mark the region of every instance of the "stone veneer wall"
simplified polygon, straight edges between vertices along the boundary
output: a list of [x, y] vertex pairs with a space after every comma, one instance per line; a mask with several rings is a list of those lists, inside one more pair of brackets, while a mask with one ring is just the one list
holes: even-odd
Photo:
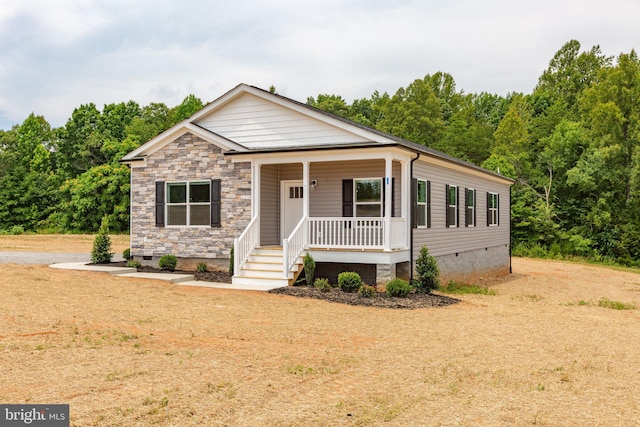
[[[187, 133], [149, 156], [147, 160], [147, 166], [142, 168], [132, 168], [131, 239], [131, 254], [137, 258], [144, 256], [151, 256], [155, 259], [165, 254], [173, 254], [180, 258], [227, 259], [235, 237], [239, 236], [249, 223], [251, 214], [251, 167], [249, 162], [232, 163], [230, 159], [224, 157], [220, 148], [191, 134]], [[221, 179], [221, 227], [155, 227], [155, 181], [187, 181]]]

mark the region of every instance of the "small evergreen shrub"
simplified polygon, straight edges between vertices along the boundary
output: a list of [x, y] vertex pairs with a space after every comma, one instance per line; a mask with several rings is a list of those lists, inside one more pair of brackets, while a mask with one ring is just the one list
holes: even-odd
[[358, 273], [354, 272], [343, 272], [338, 275], [338, 284], [339, 288], [345, 292], [356, 292], [361, 287], [362, 283], [361, 277]]
[[159, 266], [162, 270], [175, 271], [177, 264], [177, 258], [175, 255], [169, 254], [161, 257], [159, 261]]
[[417, 277], [412, 283], [418, 293], [429, 293], [438, 288], [440, 282], [438, 277], [439, 275], [439, 270], [435, 258], [429, 254], [427, 246], [423, 246], [416, 261], [416, 269]]
[[309, 287], [315, 282], [313, 282], [316, 264], [312, 256], [308, 252], [303, 259], [305, 276], [306, 282]]
[[412, 290], [412, 286], [410, 285], [408, 281], [399, 278], [395, 278], [386, 284], [386, 292], [388, 296], [393, 297], [407, 297]]
[[359, 288], [358, 293], [360, 296], [368, 298], [374, 297], [376, 295], [377, 291], [375, 286], [370, 286], [366, 284], [363, 283], [361, 287]]
[[122, 256], [124, 260], [129, 260], [131, 259], [130, 248], [123, 249]]
[[202, 273], [206, 272], [208, 271], [208, 267], [206, 262], [199, 262], [196, 268], [197, 272]]
[[114, 254], [111, 250], [111, 240], [108, 231], [108, 222], [107, 217], [103, 217], [98, 233], [94, 239], [91, 255], [91, 262], [95, 264], [106, 263], [110, 263]]
[[229, 273], [232, 277], [234, 274], [234, 246], [231, 246], [230, 252], [229, 269]]
[[324, 292], [329, 292], [332, 287], [327, 278], [318, 278], [314, 281], [313, 285], [318, 289]]
[[133, 268], [137, 268], [141, 267], [141, 263], [139, 261], [135, 260], [129, 260], [126, 265], [128, 267]]
[[13, 235], [22, 235], [25, 231], [23, 227], [19, 225], [14, 225], [9, 229], [8, 234]]

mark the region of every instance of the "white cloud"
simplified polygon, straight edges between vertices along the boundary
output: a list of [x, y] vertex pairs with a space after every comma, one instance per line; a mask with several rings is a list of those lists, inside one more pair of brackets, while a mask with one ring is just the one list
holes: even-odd
[[186, 1], [156, 0], [125, 1], [61, 0], [55, 2], [30, 0], [0, 2], [0, 129], [22, 122], [32, 111], [43, 116], [55, 126], [63, 125], [78, 105], [92, 101], [100, 108], [106, 103], [134, 100], [143, 105], [159, 101], [173, 107], [191, 92], [208, 102], [241, 82], [268, 88], [273, 83], [281, 94], [302, 101], [319, 93], [336, 93], [348, 100], [367, 97], [375, 90], [392, 92], [414, 80], [441, 70], [455, 77], [458, 89], [470, 93], [486, 91], [502, 94], [512, 91], [530, 92], [555, 52], [571, 39], [578, 39], [585, 50], [598, 43], [606, 54], [613, 55], [630, 51], [640, 36], [640, 28], [635, 21], [640, 14], [640, 5], [633, 0], [612, 0], [605, 6], [593, 0], [485, 1], [408, 0], [397, 2], [374, 0], [308, 2], [289, 0]]

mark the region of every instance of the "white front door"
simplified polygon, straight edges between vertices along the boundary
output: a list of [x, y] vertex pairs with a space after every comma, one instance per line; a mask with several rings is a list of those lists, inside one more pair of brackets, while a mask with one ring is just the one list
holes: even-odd
[[306, 196], [303, 191], [303, 181], [281, 181], [281, 239], [288, 238], [291, 233], [302, 217], [303, 213], [303, 209], [304, 197]]

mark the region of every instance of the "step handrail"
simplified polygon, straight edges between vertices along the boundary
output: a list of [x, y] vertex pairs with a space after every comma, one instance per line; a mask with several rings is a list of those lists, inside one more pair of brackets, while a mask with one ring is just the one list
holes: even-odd
[[308, 217], [304, 216], [299, 222], [291, 233], [288, 238], [283, 239], [283, 269], [284, 277], [288, 278], [291, 270], [295, 264], [298, 258], [307, 246], [307, 228], [306, 226]]
[[243, 232], [239, 237], [234, 239], [234, 276], [237, 276], [250, 256], [252, 251], [257, 247], [259, 230], [258, 223], [259, 225], [258, 216], [255, 216], [250, 222]]

